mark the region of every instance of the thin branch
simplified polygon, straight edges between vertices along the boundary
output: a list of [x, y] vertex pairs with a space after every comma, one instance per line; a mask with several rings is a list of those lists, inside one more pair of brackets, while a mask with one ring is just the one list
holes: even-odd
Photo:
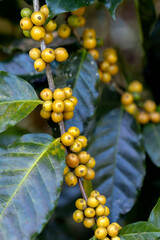
[[79, 178], [78, 177], [79, 188], [80, 186], [81, 193], [85, 201], [87, 202], [87, 198], [88, 200], [87, 196], [86, 192], [85, 192], [83, 184], [81, 179]]
[[[55, 90], [55, 86], [51, 70], [51, 69], [49, 62], [46, 66], [46, 72], [49, 88], [53, 91]], [[79, 186], [83, 197], [87, 202], [87, 196], [84, 189], [82, 182], [80, 178], [78, 178], [78, 180]], [[34, 11], [39, 11], [40, 7], [39, 4], [39, 0], [33, 0], [33, 3]], [[61, 121], [59, 124], [61, 135], [64, 133], [65, 133], [65, 128], [64, 121]], [[46, 49], [46, 45], [43, 39], [40, 43], [41, 52], [42, 51], [45, 49]]]
[[121, 95], [123, 95], [124, 91], [114, 82], [111, 82], [111, 86], [113, 86], [117, 92]]

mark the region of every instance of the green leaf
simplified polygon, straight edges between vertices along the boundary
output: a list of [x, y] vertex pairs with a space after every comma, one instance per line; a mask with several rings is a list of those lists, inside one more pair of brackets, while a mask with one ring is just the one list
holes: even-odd
[[151, 30], [153, 25], [156, 20], [156, 13], [154, 5], [153, 0], [135, 0], [135, 3], [138, 17], [141, 30], [141, 34], [142, 42], [145, 49], [148, 45], [148, 41]]
[[160, 124], [148, 123], [150, 124], [145, 125], [143, 131], [144, 139], [144, 143], [145, 149], [147, 153], [150, 157], [154, 164], [158, 167], [160, 167]]
[[4, 148], [0, 148], [0, 192], [0, 239], [4, 240], [13, 239], [34, 239], [36, 235], [40, 233], [42, 229], [47, 222], [55, 207], [60, 193], [63, 176], [64, 160], [64, 151], [60, 148], [61, 146], [59, 139], [54, 139], [50, 136], [46, 134], [26, 134], [8, 147], [8, 149]]
[[[68, 1], [62, 0], [57, 1], [55, 0], [46, 0], [47, 5], [50, 11], [50, 14], [48, 20], [49, 20], [55, 16], [61, 13], [68, 12], [70, 12], [84, 6], [88, 6], [95, 2], [95, 0], [66, 0]], [[99, 1], [104, 3], [105, 6], [109, 11], [115, 20], [115, 11], [117, 7], [122, 1], [123, 0], [99, 0]]]
[[3, 71], [8, 72], [17, 75], [21, 76], [24, 75], [31, 74], [35, 73], [36, 75], [36, 72], [34, 68], [34, 61], [32, 60], [31, 59], [27, 53], [19, 53], [21, 54], [17, 54], [11, 58], [3, 62], [0, 62], [0, 71]]
[[37, 106], [42, 103], [42, 101], [38, 99], [37, 95], [35, 91], [30, 84], [14, 75], [4, 72], [0, 72], [0, 110], [1, 108], [0, 115], [0, 132], [4, 131], [5, 130], [9, 127], [14, 125], [33, 111], [36, 107]]
[[88, 240], [97, 240], [97, 239], [94, 235], [93, 237]]
[[19, 127], [15, 126], [13, 127], [8, 129], [4, 132], [0, 133], [0, 145], [1, 147], [4, 146], [2, 147], [6, 146], [6, 147], [10, 144], [17, 140], [17, 139], [23, 135], [28, 133], [27, 130], [24, 130]]
[[109, 11], [113, 18], [115, 19], [115, 11], [118, 6], [122, 1], [123, 0], [98, 0], [102, 2], [103, 2], [105, 6]]
[[73, 53], [67, 61], [59, 65], [57, 70], [55, 79], [56, 87], [63, 87], [67, 85], [72, 87], [73, 91], [73, 95], [78, 98], [78, 103], [75, 109], [74, 117], [72, 119], [65, 122], [66, 130], [71, 126], [75, 126], [79, 128], [81, 133], [86, 129], [91, 119], [93, 118], [95, 111], [99, 94], [96, 88], [97, 82], [98, 84], [99, 78], [98, 71], [96, 62], [93, 59], [89, 53], [88, 55], [85, 50], [74, 54]]
[[126, 226], [121, 230], [119, 236], [121, 240], [154, 240], [158, 240], [158, 239], [160, 236], [160, 229], [157, 228], [150, 223], [148, 222], [138, 222]]
[[93, 190], [92, 182], [84, 179], [83, 182], [83, 186], [86, 193], [89, 198], [90, 194]]
[[157, 227], [160, 228], [160, 197], [156, 205], [151, 212], [150, 217], [149, 215], [149, 220], [147, 220]]
[[98, 189], [100, 193], [105, 195], [107, 198], [107, 204], [110, 208], [111, 212], [110, 217], [111, 221], [115, 221], [119, 218], [120, 214], [125, 214], [131, 209], [134, 204], [136, 200], [138, 191], [140, 189], [145, 174], [144, 161], [144, 152], [142, 148], [141, 141], [141, 136], [138, 131], [136, 123], [132, 116], [123, 111], [123, 109], [114, 109], [107, 114], [101, 117], [96, 126], [90, 141], [88, 150], [91, 155], [95, 158], [96, 162], [95, 170], [96, 174], [95, 180], [93, 183], [94, 189]]
[[68, 1], [64, 0], [46, 0], [47, 5], [50, 11], [49, 19], [50, 19], [57, 15], [61, 13], [68, 12], [70, 12], [84, 6], [88, 6], [94, 2], [94, 0], [66, 0]]

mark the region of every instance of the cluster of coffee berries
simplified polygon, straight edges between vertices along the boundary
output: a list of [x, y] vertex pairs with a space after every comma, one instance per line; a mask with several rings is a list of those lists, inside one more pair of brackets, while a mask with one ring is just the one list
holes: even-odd
[[86, 180], [92, 180], [95, 176], [95, 171], [92, 169], [95, 165], [96, 164], [95, 159], [90, 156], [90, 154], [85, 151], [81, 151], [78, 155], [74, 153], [70, 153], [67, 155], [65, 160], [67, 165], [64, 170], [65, 180], [65, 181], [67, 185], [72, 187], [76, 185], [78, 181], [77, 177], [78, 178], [83, 178]]
[[86, 8], [84, 7], [82, 7], [78, 9], [71, 12], [71, 14], [68, 18], [67, 21], [69, 26], [73, 28], [82, 27], [84, 27], [85, 23], [86, 25], [86, 20], [83, 16], [83, 13], [84, 15]]
[[101, 81], [105, 83], [107, 83], [111, 82], [112, 78], [112, 76], [116, 75], [118, 73], [119, 69], [116, 63], [117, 63], [118, 58], [117, 55], [116, 50], [112, 48], [108, 48], [103, 52], [103, 56], [104, 60], [99, 64], [99, 76]]
[[156, 103], [152, 100], [146, 100], [145, 102], [141, 102], [139, 107], [139, 102], [141, 98], [141, 94], [143, 90], [143, 84], [138, 81], [134, 81], [128, 85], [128, 91], [123, 94], [121, 98], [121, 102], [123, 105], [125, 110], [136, 118], [137, 122], [138, 122], [141, 124], [146, 124], [150, 121], [154, 123], [159, 123], [160, 121], [160, 113], [155, 109], [157, 108]]
[[[47, 45], [53, 41], [53, 37], [52, 32], [56, 29], [57, 25], [55, 21], [51, 20], [45, 25], [44, 25], [48, 16], [49, 12], [47, 5], [43, 5], [40, 10], [41, 11], [35, 11], [33, 14], [32, 11], [28, 8], [26, 8], [22, 9], [21, 14], [22, 18], [20, 22], [20, 25], [23, 30], [24, 35], [28, 37], [30, 37], [31, 36], [34, 40], [39, 41], [44, 40]], [[46, 67], [46, 64], [51, 62], [55, 60], [59, 62], [61, 62], [65, 61], [68, 57], [68, 53], [66, 49], [61, 47], [59, 47], [54, 50], [51, 48], [47, 48], [42, 51], [40, 49], [36, 48], [32, 48], [29, 53], [29, 55], [34, 62], [34, 66], [35, 70], [39, 72], [43, 71]]]
[[79, 135], [80, 133], [79, 129], [76, 127], [73, 127], [69, 128], [67, 132], [66, 132], [61, 136], [61, 140], [62, 144], [66, 147], [69, 147], [70, 151], [76, 153], [80, 152], [81, 150], [87, 146], [87, 138], [84, 136]]
[[94, 190], [95, 191], [92, 191], [89, 197], [86, 202], [83, 198], [77, 199], [77, 200], [75, 204], [77, 209], [73, 214], [73, 218], [75, 222], [79, 223], [83, 222], [83, 224], [86, 228], [90, 228], [94, 226], [95, 222], [97, 224], [97, 228], [95, 231], [95, 237], [98, 239], [102, 239], [104, 240], [111, 239], [106, 236], [108, 235], [113, 240], [118, 240], [121, 238], [117, 237], [118, 233], [121, 228], [121, 226], [117, 223], [110, 223], [108, 216], [110, 212], [109, 207], [105, 206], [106, 202], [106, 200], [105, 196], [101, 195], [98, 191]]
[[31, 58], [31, 59], [35, 61], [34, 63], [34, 67], [36, 71], [40, 72], [44, 70], [46, 67], [46, 63], [50, 63], [55, 60], [59, 62], [61, 62], [65, 61], [68, 57], [68, 53], [66, 49], [61, 47], [59, 47], [54, 50], [51, 48], [47, 48], [42, 51], [41, 51], [37, 48], [33, 48], [29, 51], [29, 55]]
[[42, 106], [42, 110], [41, 110], [40, 114], [42, 118], [49, 119], [51, 116], [52, 121], [57, 123], [63, 120], [63, 119], [68, 120], [72, 118], [74, 114], [74, 109], [78, 102], [77, 98], [73, 96], [72, 95], [72, 89], [68, 87], [66, 87], [62, 89], [57, 88], [53, 93], [50, 89], [47, 88], [41, 91], [40, 95], [43, 101], [44, 100], [45, 101]]
[[21, 16], [22, 18], [20, 22], [20, 27], [22, 28], [23, 32], [26, 37], [32, 37], [34, 40], [39, 41], [45, 39], [45, 35], [48, 34], [50, 35], [46, 36], [47, 42], [47, 44], [53, 41], [50, 40], [53, 40], [52, 32], [57, 28], [57, 25], [55, 21], [51, 20], [45, 25], [44, 25], [49, 14], [49, 10], [47, 6], [48, 5], [43, 5], [40, 10], [41, 11], [36, 11], [32, 13], [32, 12], [29, 8], [25, 8], [21, 10]]

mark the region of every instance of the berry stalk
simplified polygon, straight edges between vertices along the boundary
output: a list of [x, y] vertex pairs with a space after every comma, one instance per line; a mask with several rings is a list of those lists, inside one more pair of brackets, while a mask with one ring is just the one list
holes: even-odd
[[[46, 73], [49, 87], [53, 92], [55, 90], [55, 86], [51, 70], [50, 64], [48, 62], [46, 65]], [[39, 2], [39, 0], [33, 0], [33, 5], [34, 11], [39, 11], [40, 7]], [[45, 49], [46, 49], [46, 45], [44, 40], [43, 39], [40, 43], [41, 52], [42, 51]]]
[[[50, 88], [52, 92], [53, 91], [55, 90], [55, 86], [51, 70], [50, 64], [48, 62], [46, 65], [46, 72], [49, 88]], [[78, 179], [79, 187], [80, 187], [81, 193], [84, 199], [87, 201], [87, 195], [84, 189], [82, 181], [79, 177]], [[39, 2], [39, 0], [33, 0], [33, 5], [34, 11], [39, 11], [40, 7]], [[61, 135], [62, 135], [66, 132], [65, 129], [64, 121], [60, 121], [62, 122], [59, 122], [59, 124]], [[41, 52], [42, 51], [45, 49], [46, 49], [46, 45], [44, 40], [43, 39], [40, 43]]]

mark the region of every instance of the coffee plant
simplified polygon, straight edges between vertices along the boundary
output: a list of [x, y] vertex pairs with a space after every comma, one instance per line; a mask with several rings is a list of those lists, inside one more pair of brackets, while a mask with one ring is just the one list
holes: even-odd
[[[2, 26], [0, 45], [0, 176], [0, 240], [27, 240], [31, 239], [42, 240], [78, 239], [103, 240], [160, 240], [160, 201], [159, 197], [160, 187], [160, 98], [158, 85], [160, 58], [160, 23], [158, 1], [146, 0], [125, 1], [119, 0], [61, 0], [57, 1], [51, 0], [42, 1], [38, 0], [17, 1], [1, 0], [0, 5], [0, 29]], [[115, 16], [117, 6], [126, 15], [125, 22], [132, 13], [137, 24], [140, 45], [137, 41], [133, 50], [129, 54], [128, 59], [119, 46], [125, 49], [125, 42], [119, 44], [114, 44], [115, 37], [119, 41], [121, 35], [125, 34], [119, 23], [120, 19]], [[137, 52], [140, 56], [140, 62], [136, 63]], [[113, 35], [108, 37], [108, 41], [102, 38], [108, 34]], [[113, 24], [118, 26], [111, 34]], [[100, 27], [104, 36], [98, 34]]]

